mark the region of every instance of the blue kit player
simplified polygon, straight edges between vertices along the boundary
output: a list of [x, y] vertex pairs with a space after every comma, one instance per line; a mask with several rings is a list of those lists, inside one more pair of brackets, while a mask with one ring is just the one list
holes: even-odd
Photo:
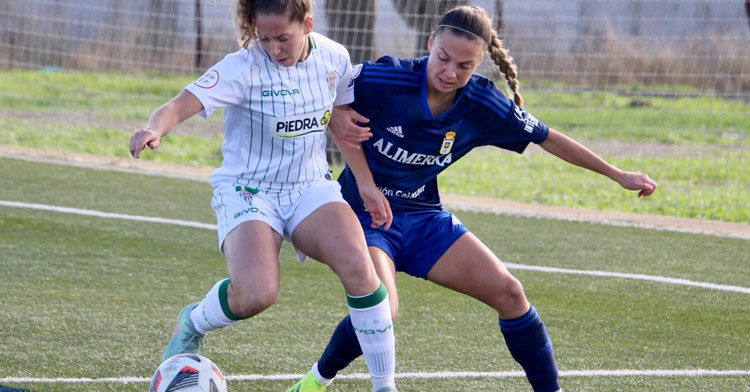
[[[626, 189], [638, 191], [638, 197], [651, 195], [658, 185], [645, 174], [623, 171], [611, 165], [577, 142], [550, 128], [522, 109], [515, 66], [492, 27], [492, 21], [481, 8], [461, 6], [446, 12], [429, 39], [429, 57], [416, 59], [385, 57], [374, 63], [368, 62], [354, 69], [354, 103], [334, 111], [330, 126], [348, 164], [339, 179], [344, 197], [356, 212], [364, 229], [370, 253], [378, 273], [388, 290], [394, 319], [398, 311], [398, 296], [394, 272], [401, 271], [470, 296], [492, 307], [499, 314], [499, 326], [511, 355], [523, 368], [534, 392], [560, 391], [553, 346], [537, 310], [528, 302], [521, 284], [486, 246], [441, 205], [437, 183], [437, 175], [477, 146], [495, 146], [521, 154], [530, 142], [538, 144], [546, 151], [566, 161], [609, 177]], [[322, 391], [342, 369], [361, 354], [355, 329], [347, 316], [338, 326], [322, 356], [309, 373], [291, 390]], [[487, 52], [504, 75], [514, 95], [513, 101], [505, 97], [490, 80], [474, 73]]]

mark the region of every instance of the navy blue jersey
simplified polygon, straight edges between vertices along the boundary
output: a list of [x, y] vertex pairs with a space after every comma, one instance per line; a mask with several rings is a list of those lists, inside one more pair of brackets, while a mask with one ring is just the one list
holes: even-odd
[[[448, 111], [437, 117], [433, 116], [427, 101], [426, 69], [427, 58], [405, 60], [385, 56], [374, 63], [367, 62], [355, 68], [354, 90], [355, 100], [350, 106], [359, 113], [370, 119], [369, 125], [373, 136], [362, 145], [376, 184], [387, 197], [394, 212], [442, 208], [438, 192], [437, 175], [477, 146], [491, 145], [521, 153], [530, 142], [541, 143], [547, 138], [549, 128], [516, 105], [496, 88], [493, 82], [482, 76], [475, 74], [459, 92], [455, 103]], [[347, 166], [339, 178], [344, 197], [356, 212], [365, 209], [357, 188], [354, 175]]]

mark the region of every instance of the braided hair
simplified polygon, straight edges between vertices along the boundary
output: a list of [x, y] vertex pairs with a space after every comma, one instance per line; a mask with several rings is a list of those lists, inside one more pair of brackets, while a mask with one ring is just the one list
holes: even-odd
[[519, 106], [523, 106], [523, 99], [519, 92], [519, 83], [517, 79], [517, 67], [513, 59], [503, 45], [492, 25], [492, 21], [484, 9], [479, 7], [459, 6], [447, 11], [440, 20], [435, 30], [436, 34], [446, 29], [450, 30], [453, 34], [470, 39], [480, 39], [486, 44], [490, 57], [504, 76], [510, 89], [513, 93], [514, 102]]

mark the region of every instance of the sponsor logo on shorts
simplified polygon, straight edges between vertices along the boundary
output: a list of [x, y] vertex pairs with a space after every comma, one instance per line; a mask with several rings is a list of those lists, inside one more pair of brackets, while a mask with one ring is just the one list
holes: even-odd
[[250, 214], [259, 214], [263, 216], [267, 216], [267, 214], [261, 211], [256, 207], [249, 207], [249, 208], [241, 210], [233, 215], [235, 219], [242, 217], [243, 215]]
[[217, 85], [220, 79], [220, 75], [218, 71], [214, 70], [210, 70], [195, 81], [194, 84], [198, 87], [205, 89], [211, 89]]

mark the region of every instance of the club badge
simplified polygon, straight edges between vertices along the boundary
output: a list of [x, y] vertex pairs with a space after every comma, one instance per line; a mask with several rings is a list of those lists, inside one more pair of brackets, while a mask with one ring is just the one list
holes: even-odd
[[236, 187], [236, 191], [240, 193], [244, 200], [250, 205], [252, 205], [253, 194], [254, 195], [260, 192], [256, 189], [251, 188], [246, 186], [245, 187], [237, 186]]
[[335, 98], [337, 79], [337, 73], [334, 71], [328, 73], [327, 77], [328, 81], [329, 90], [331, 98]]
[[454, 143], [456, 134], [455, 132], [447, 132], [441, 146], [440, 153], [441, 155], [445, 155], [449, 153], [450, 153]]

